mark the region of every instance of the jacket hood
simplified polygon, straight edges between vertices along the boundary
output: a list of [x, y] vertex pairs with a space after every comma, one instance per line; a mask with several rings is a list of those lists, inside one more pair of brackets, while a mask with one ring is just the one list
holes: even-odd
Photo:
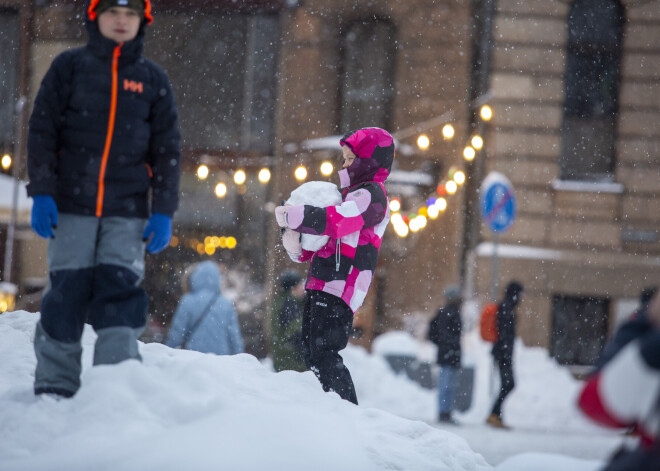
[[389, 175], [395, 155], [394, 138], [382, 128], [362, 128], [348, 133], [339, 141], [341, 146], [348, 146], [357, 157], [349, 167], [338, 172], [342, 189], [356, 184], [372, 181], [383, 183]]
[[[118, 45], [115, 41], [105, 37], [101, 34], [97, 24], [98, 17], [94, 9], [99, 0], [87, 0], [85, 4], [85, 25], [89, 38], [87, 46], [96, 56], [112, 58], [114, 48]], [[121, 50], [121, 54], [119, 58], [120, 63], [127, 63], [137, 59], [142, 55], [146, 26], [154, 20], [151, 14], [151, 5], [150, 0], [145, 0], [145, 17], [141, 24], [136, 37], [132, 40], [123, 44]]]
[[219, 293], [221, 291], [220, 284], [221, 286], [222, 277], [219, 269], [216, 263], [212, 261], [206, 261], [199, 263], [190, 276], [189, 281], [190, 292], [196, 292], [204, 290], [208, 290]]
[[523, 286], [518, 282], [514, 281], [509, 283], [506, 289], [505, 296], [505, 302], [509, 305], [513, 306], [517, 305], [520, 299], [520, 295], [523, 291]]

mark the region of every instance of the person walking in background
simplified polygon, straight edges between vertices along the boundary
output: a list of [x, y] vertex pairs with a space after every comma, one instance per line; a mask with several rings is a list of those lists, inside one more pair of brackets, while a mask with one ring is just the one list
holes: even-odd
[[306, 370], [302, 341], [302, 315], [304, 304], [304, 280], [299, 273], [293, 270], [287, 270], [280, 275], [280, 292], [274, 300], [271, 312], [271, 329], [272, 335], [271, 346], [274, 371], [292, 370], [301, 372]]
[[184, 291], [190, 290], [184, 294], [177, 307], [172, 320], [165, 343], [167, 346], [220, 355], [230, 355], [244, 352], [244, 345], [238, 321], [237, 314], [232, 303], [221, 294], [221, 287], [222, 277], [217, 264], [212, 261], [204, 261], [192, 267], [188, 278], [184, 280]]
[[632, 312], [627, 321], [622, 324], [613, 337], [604, 347], [594, 365], [597, 370], [601, 368], [628, 343], [638, 337], [640, 332], [648, 330], [651, 325], [648, 317], [650, 301], [654, 298], [658, 291], [657, 286], [650, 286], [643, 289], [640, 294], [640, 305]]
[[518, 281], [512, 281], [507, 285], [503, 300], [498, 304], [497, 317], [498, 340], [494, 343], [491, 353], [498, 367], [500, 375], [500, 391], [493, 405], [491, 413], [487, 419], [487, 424], [500, 428], [508, 428], [502, 421], [502, 406], [504, 401], [513, 389], [515, 385], [513, 367], [513, 352], [516, 333], [516, 309], [523, 291], [523, 287]]
[[[339, 352], [346, 347], [352, 328], [354, 314], [362, 304], [373, 278], [384, 233], [389, 220], [388, 200], [384, 185], [393, 163], [395, 147], [393, 137], [381, 128], [364, 128], [346, 134], [340, 141], [344, 159], [343, 169], [339, 173], [343, 203], [322, 208], [308, 205], [278, 206], [274, 212], [278, 225], [284, 229], [283, 244], [290, 257], [300, 262], [310, 261], [310, 265], [306, 285], [307, 294], [303, 316], [303, 337], [306, 366], [316, 374], [325, 391], [334, 391], [342, 398], [357, 404], [357, 398], [352, 378]], [[328, 243], [316, 252], [303, 250], [298, 233], [330, 236]]]
[[602, 425], [618, 428], [633, 427], [639, 434], [639, 443], [635, 449], [622, 448], [613, 455], [610, 462], [604, 471], [649, 470], [660, 470], [660, 295], [653, 289], [651, 302], [642, 305], [635, 316], [621, 326], [605, 350], [607, 354], [599, 361], [598, 368], [588, 379], [579, 396], [578, 405], [584, 414]]
[[428, 336], [430, 341], [437, 345], [437, 362], [440, 366], [438, 382], [438, 421], [458, 425], [452, 415], [456, 386], [456, 376], [461, 364], [461, 333], [462, 329], [461, 310], [462, 299], [460, 286], [450, 285], [444, 290], [446, 305], [440, 309], [430, 323]]
[[86, 3], [87, 46], [61, 53], [54, 59], [41, 84], [29, 122], [27, 167], [29, 176], [28, 195], [33, 198], [31, 226], [38, 235], [48, 239], [48, 284], [42, 302], [34, 343], [37, 360], [34, 384], [34, 393], [71, 397], [80, 387], [81, 359], [81, 339], [85, 322], [89, 322], [97, 333], [93, 364], [113, 364], [130, 359], [140, 360], [137, 339], [146, 324], [147, 296], [139, 284], [144, 274], [144, 252], [156, 253], [168, 246], [172, 232], [172, 216], [177, 208], [181, 158], [178, 116], [169, 79], [161, 68], [141, 55], [147, 25], [152, 22], [150, 0], [93, 0]]

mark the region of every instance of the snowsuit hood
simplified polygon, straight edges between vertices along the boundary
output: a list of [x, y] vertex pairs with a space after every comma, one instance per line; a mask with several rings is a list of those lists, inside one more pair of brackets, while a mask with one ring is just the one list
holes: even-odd
[[338, 171], [341, 188], [346, 188], [361, 183], [373, 181], [381, 183], [385, 181], [390, 172], [395, 155], [394, 138], [382, 128], [362, 128], [348, 133], [339, 141], [341, 146], [348, 146], [357, 157], [348, 168]]
[[211, 261], [204, 261], [199, 264], [190, 275], [189, 282], [190, 291], [194, 293], [205, 290], [211, 291], [215, 293], [221, 293], [221, 288], [222, 276], [216, 263]]

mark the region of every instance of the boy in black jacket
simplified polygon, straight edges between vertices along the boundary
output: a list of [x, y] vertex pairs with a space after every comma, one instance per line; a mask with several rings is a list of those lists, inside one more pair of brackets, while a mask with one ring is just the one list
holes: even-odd
[[80, 386], [81, 358], [81, 339], [84, 323], [89, 321], [98, 335], [94, 355], [94, 364], [113, 364], [129, 359], [140, 359], [137, 339], [146, 322], [147, 296], [139, 284], [144, 274], [144, 251], [159, 252], [167, 246], [171, 237], [171, 219], [177, 207], [180, 166], [180, 138], [177, 113], [168, 77], [162, 69], [142, 56], [145, 28], [152, 21], [150, 0], [90, 0], [86, 10], [86, 23], [89, 39], [85, 47], [64, 52], [55, 58], [41, 85], [29, 123], [28, 150], [28, 195], [33, 198], [32, 227], [39, 236], [50, 239], [48, 250], [49, 282], [42, 302], [41, 315], [34, 341], [36, 355], [35, 394], [49, 393], [65, 397], [73, 396]]

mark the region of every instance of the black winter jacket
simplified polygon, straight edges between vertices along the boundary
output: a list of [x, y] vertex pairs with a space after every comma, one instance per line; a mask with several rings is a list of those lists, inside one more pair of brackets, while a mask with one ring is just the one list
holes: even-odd
[[437, 363], [442, 366], [461, 367], [461, 345], [460, 341], [461, 337], [462, 324], [460, 312], [460, 303], [450, 303], [438, 310], [436, 315], [431, 322], [429, 328], [429, 339], [438, 346], [437, 355]]
[[494, 343], [492, 350], [492, 354], [497, 361], [512, 361], [514, 344], [516, 333], [516, 306], [518, 305], [523, 288], [516, 284], [510, 284], [507, 288], [504, 298], [498, 306], [497, 315], [498, 340]]
[[[130, 42], [119, 44], [100, 35], [96, 21], [86, 19], [89, 40], [87, 46], [65, 52], [56, 57], [42, 82], [29, 123], [28, 152], [29, 195], [53, 195], [60, 212], [97, 216], [148, 217], [151, 211], [172, 216], [178, 205], [178, 190], [181, 154], [177, 112], [171, 87], [166, 73], [157, 65], [141, 56], [146, 25], [142, 24], [136, 38]], [[148, 202], [150, 188], [152, 192], [151, 209]]]

